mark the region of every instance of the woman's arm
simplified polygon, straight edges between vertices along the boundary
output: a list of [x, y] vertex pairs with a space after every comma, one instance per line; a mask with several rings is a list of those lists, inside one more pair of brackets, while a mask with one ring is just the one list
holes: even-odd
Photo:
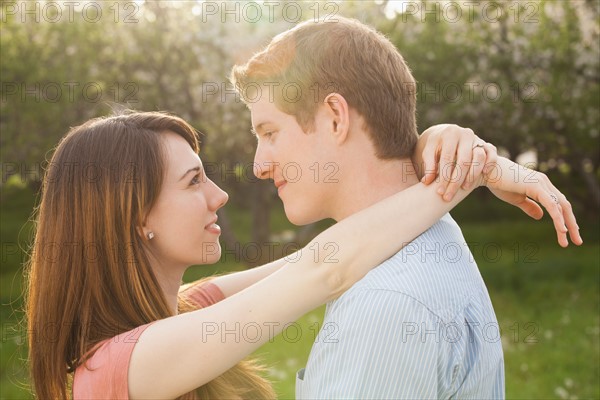
[[294, 321], [308, 311], [340, 295], [374, 267], [388, 258], [427, 229], [468, 194], [462, 189], [451, 202], [445, 202], [435, 191], [435, 187], [417, 184], [343, 220], [321, 233], [304, 248], [286, 258], [288, 262], [276, 272], [255, 284], [210, 307], [161, 320], [148, 327], [140, 337], [133, 352], [128, 373], [130, 396], [134, 398], [158, 397], [173, 398], [190, 391], [210, 381], [234, 365], [282, 330], [285, 325]]
[[243, 271], [235, 272], [215, 277], [210, 282], [218, 286], [223, 293], [225, 297], [229, 297], [242, 290], [263, 279], [282, 268], [286, 263], [285, 258], [282, 258], [258, 267], [253, 268]]

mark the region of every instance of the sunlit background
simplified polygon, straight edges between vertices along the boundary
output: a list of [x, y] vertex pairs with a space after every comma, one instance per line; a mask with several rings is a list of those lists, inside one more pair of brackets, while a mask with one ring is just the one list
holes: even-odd
[[[503, 333], [508, 398], [551, 398], [576, 399], [600, 397], [599, 366], [600, 307], [598, 222], [600, 214], [600, 90], [600, 3], [594, 0], [556, 1], [533, 0], [516, 2], [420, 1], [287, 1], [261, 2], [157, 1], [2, 2], [0, 36], [1, 81], [0, 122], [2, 263], [0, 290], [2, 329], [0, 365], [0, 399], [30, 398], [25, 360], [24, 332], [19, 328], [22, 302], [22, 266], [31, 237], [29, 218], [36, 202], [44, 167], [60, 137], [72, 126], [125, 107], [140, 110], [168, 110], [185, 118], [203, 133], [201, 156], [212, 179], [230, 194], [230, 202], [220, 214], [224, 255], [219, 265], [190, 267], [186, 281], [210, 274], [252, 267], [286, 252], [286, 243], [304, 243], [331, 222], [297, 228], [288, 223], [271, 183], [254, 180], [251, 169], [255, 140], [250, 133], [250, 116], [226, 79], [233, 64], [243, 62], [275, 35], [306, 19], [335, 19], [336, 15], [357, 18], [386, 34], [404, 56], [418, 82], [418, 122], [420, 131], [435, 123], [455, 123], [472, 128], [479, 136], [497, 145], [502, 155], [545, 172], [573, 204], [585, 244], [581, 248], [560, 249], [548, 217], [537, 223], [480, 188], [452, 213], [460, 224], [488, 286]], [[281, 398], [293, 398], [295, 371], [304, 365], [324, 310], [319, 309], [300, 319], [301, 337], [281, 336], [258, 351]], [[274, 253], [263, 246], [267, 242], [278, 243]]]

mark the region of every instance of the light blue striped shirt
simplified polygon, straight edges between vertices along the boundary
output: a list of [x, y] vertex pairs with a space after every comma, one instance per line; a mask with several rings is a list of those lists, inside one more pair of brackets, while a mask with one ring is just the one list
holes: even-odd
[[298, 372], [296, 383], [296, 399], [439, 399], [450, 398], [471, 399], [504, 398], [504, 363], [498, 323], [486, 288], [472, 255], [458, 226], [447, 213], [441, 220], [395, 255], [373, 270], [339, 298], [327, 305], [324, 322], [311, 351], [306, 367]]

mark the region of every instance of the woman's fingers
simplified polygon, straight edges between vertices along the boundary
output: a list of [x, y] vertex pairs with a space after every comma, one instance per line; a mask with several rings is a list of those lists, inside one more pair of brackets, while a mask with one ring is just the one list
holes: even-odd
[[486, 186], [499, 198], [522, 209], [526, 213], [532, 217], [537, 219], [542, 217], [543, 211], [538, 205], [534, 204], [533, 199], [546, 209], [553, 221], [559, 244], [563, 247], [568, 246], [567, 232], [573, 244], [579, 245], [583, 243], [571, 205], [565, 197], [551, 182], [545, 174], [525, 168], [502, 157], [498, 158], [495, 151], [488, 152], [486, 147], [486, 154], [493, 154], [497, 161], [493, 163], [486, 163], [483, 173], [486, 179]]
[[483, 146], [486, 153], [486, 158], [484, 170], [484, 175], [489, 175], [498, 169], [498, 164], [497, 166], [498, 158], [497, 149], [492, 143], [483, 142]]
[[490, 189], [493, 194], [499, 199], [519, 208], [529, 216], [537, 220], [541, 219], [544, 213], [540, 205], [523, 194], [496, 189]]
[[558, 202], [555, 194], [547, 190], [543, 190], [542, 186], [539, 186], [536, 200], [545, 207], [553, 221], [557, 235], [558, 243], [563, 247], [568, 247], [568, 242], [566, 233], [568, 231], [566, 227], [562, 208]]
[[444, 139], [444, 142], [440, 153], [439, 168], [439, 183], [437, 192], [441, 195], [445, 194], [449, 183], [454, 172], [455, 159], [459, 140], [457, 136], [450, 137], [448, 133]]
[[542, 218], [544, 213], [542, 209], [539, 204], [523, 195], [524, 198], [522, 202], [517, 205], [520, 208], [529, 216], [534, 219], [539, 220]]
[[483, 145], [486, 155], [486, 159], [483, 171], [485, 181], [486, 180], [491, 177], [493, 179], [498, 179], [498, 176], [493, 176], [501, 172], [498, 166], [498, 156], [496, 147], [490, 143], [485, 143], [485, 141]]
[[[468, 176], [468, 172], [473, 162], [474, 156], [474, 152], [480, 148], [478, 147], [474, 147], [475, 141], [463, 140], [458, 143], [456, 154], [456, 160], [454, 164], [454, 168], [444, 194], [444, 200], [449, 201], [452, 199]], [[473, 137], [476, 137], [469, 128], [465, 130], [472, 132]]]
[[583, 241], [580, 235], [578, 226], [570, 203], [566, 198], [552, 183], [545, 174], [539, 173], [539, 178], [534, 185], [536, 191], [540, 192], [538, 201], [548, 210], [554, 222], [557, 233], [559, 244], [564, 247], [568, 246], [567, 233], [574, 244], [581, 245]]
[[497, 153], [494, 146], [486, 147], [487, 143], [475, 135], [475, 139], [472, 151], [473, 153], [473, 160], [466, 180], [462, 189], [469, 190], [475, 185], [479, 183], [482, 178], [481, 175], [485, 172], [484, 168], [490, 163], [495, 164], [497, 161]]
[[563, 215], [564, 222], [569, 234], [569, 236], [572, 242], [577, 245], [580, 245], [584, 242], [580, 234], [579, 229], [571, 204], [563, 194], [554, 186], [550, 180], [546, 178], [546, 183], [549, 188], [549, 191], [555, 195], [561, 207]]
[[439, 135], [432, 134], [426, 144], [422, 154], [424, 166], [424, 174], [421, 182], [427, 185], [434, 181], [436, 177], [438, 168], [437, 155], [438, 157], [438, 147], [440, 139]]
[[470, 167], [467, 173], [466, 179], [462, 186], [463, 190], [469, 190], [474, 187], [476, 183], [480, 181], [486, 161], [486, 153], [483, 147], [475, 147], [473, 150], [473, 159]]

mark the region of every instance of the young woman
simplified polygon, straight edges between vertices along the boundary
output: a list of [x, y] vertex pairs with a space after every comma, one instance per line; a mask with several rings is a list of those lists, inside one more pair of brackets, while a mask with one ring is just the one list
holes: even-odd
[[[199, 148], [195, 130], [179, 117], [154, 112], [129, 114], [92, 120], [71, 130], [59, 143], [44, 178], [41, 202], [37, 210], [35, 243], [28, 267], [27, 319], [31, 374], [37, 397], [47, 399], [71, 397], [76, 399], [99, 398], [275, 398], [274, 391], [252, 361], [240, 361], [279, 332], [283, 327], [308, 311], [340, 295], [373, 268], [420, 234], [468, 194], [462, 189], [451, 202], [444, 202], [433, 185], [418, 184], [338, 223], [320, 234], [303, 249], [288, 257], [251, 270], [181, 286], [181, 278], [188, 265], [217, 263], [220, 252], [216, 211], [226, 203], [228, 196], [205, 176], [198, 154]], [[522, 200], [526, 194], [550, 207], [560, 238], [565, 235], [564, 223], [575, 226], [571, 214], [563, 216], [558, 204], [543, 196], [551, 184], [507, 187], [497, 183], [496, 190], [512, 190]], [[327, 244], [337, 243], [336, 262], [328, 262]], [[481, 162], [486, 158], [479, 143], [473, 150], [473, 157]], [[477, 186], [482, 183], [481, 168], [473, 171]], [[369, 251], [363, 251], [362, 238], [369, 236]], [[308, 251], [318, 246], [322, 251]]]

